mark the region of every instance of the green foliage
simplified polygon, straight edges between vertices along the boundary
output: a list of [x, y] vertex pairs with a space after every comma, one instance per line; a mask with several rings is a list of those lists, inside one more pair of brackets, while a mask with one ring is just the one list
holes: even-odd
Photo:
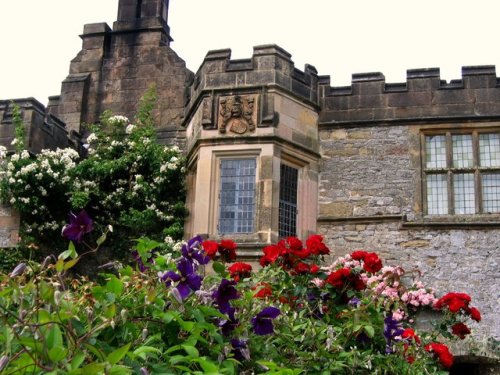
[[[28, 373], [33, 374], [271, 374], [447, 374], [425, 345], [443, 336], [447, 329], [418, 332], [419, 340], [396, 338], [391, 353], [387, 353], [384, 320], [391, 312], [386, 310], [388, 298], [377, 293], [378, 277], [387, 275], [388, 269], [372, 273], [373, 285], [353, 291], [350, 283], [341, 288], [331, 286], [329, 275], [344, 266], [362, 267], [349, 260], [337, 261], [319, 271], [300, 273], [274, 263], [239, 279], [238, 283], [226, 279], [236, 271], [222, 262], [214, 262], [213, 267], [217, 272], [208, 275], [185, 296], [179, 296], [179, 284], [197, 275], [198, 264], [194, 259], [205, 254], [200, 245], [201, 238], [196, 238], [183, 245], [182, 255], [177, 247], [163, 253], [165, 243], [146, 238], [136, 240], [135, 249], [144, 267], [142, 272], [127, 266], [114, 273], [103, 273], [99, 279], [91, 281], [83, 277], [76, 279], [68, 278], [69, 272], [80, 259], [99, 250], [99, 245], [87, 248], [87, 252], [80, 255], [73, 244], [56, 259], [50, 259], [41, 264], [34, 262], [18, 266], [10, 275], [0, 274], [0, 370], [4, 374]], [[259, 334], [251, 321], [268, 306], [278, 307], [281, 313], [273, 321], [273, 330], [267, 334]], [[220, 312], [224, 303], [216, 300], [215, 293], [225, 283], [237, 292], [230, 302], [232, 312]], [[172, 272], [180, 272], [179, 263], [188, 260], [194, 267], [193, 273], [175, 281]], [[448, 311], [438, 326], [462, 319], [462, 313], [449, 316]], [[262, 285], [271, 289], [269, 294], [257, 296]], [[235, 323], [229, 331], [222, 328], [232, 319]], [[233, 340], [242, 340], [241, 353]], [[400, 323], [410, 328], [410, 322], [405, 320]], [[392, 300], [402, 309], [401, 301]], [[105, 239], [109, 231], [100, 236]], [[323, 285], [318, 280], [329, 281]]]
[[123, 116], [115, 115], [107, 111], [101, 116], [100, 123], [89, 126], [90, 133], [87, 137], [88, 155], [82, 160], [73, 149], [44, 150], [36, 156], [30, 155], [24, 148], [22, 131], [24, 131], [18, 108], [13, 108], [16, 127], [16, 153], [10, 156], [0, 151], [0, 166], [6, 178], [0, 179], [0, 200], [9, 203], [21, 213], [22, 220], [20, 234], [24, 248], [35, 242], [42, 253], [49, 253], [62, 244], [61, 230], [66, 223], [70, 212], [78, 212], [83, 209], [90, 213], [96, 223], [109, 223], [115, 228], [108, 245], [114, 251], [111, 256], [121, 258], [124, 247], [130, 246], [132, 239], [145, 235], [158, 240], [166, 236], [180, 240], [185, 214], [184, 158], [178, 148], [161, 145], [157, 142], [153, 112], [156, 102], [156, 92], [152, 88], [144, 97], [133, 123]]

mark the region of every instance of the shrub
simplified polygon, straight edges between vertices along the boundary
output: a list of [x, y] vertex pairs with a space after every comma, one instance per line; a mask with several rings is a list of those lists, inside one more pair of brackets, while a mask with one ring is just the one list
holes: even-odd
[[[99, 280], [67, 279], [67, 274], [86, 254], [78, 255], [73, 244], [57, 258], [49, 258], [41, 264], [33, 262], [19, 265], [8, 275], [0, 276], [0, 309], [4, 327], [0, 332], [0, 366], [4, 373], [99, 374], [234, 374], [238, 373], [293, 374], [432, 374], [445, 373], [454, 359], [444, 343], [444, 339], [459, 339], [468, 334], [471, 319], [480, 321], [480, 312], [472, 306], [470, 297], [462, 293], [450, 293], [438, 299], [420, 281], [405, 287], [402, 268], [385, 266], [375, 253], [355, 252], [323, 267], [322, 258], [330, 251], [318, 235], [309, 238], [305, 246], [295, 237], [264, 248], [260, 270], [251, 270], [252, 266], [237, 261], [237, 247], [230, 239], [216, 243], [196, 237], [181, 245], [173, 245], [168, 253], [162, 252], [163, 244], [147, 238], [138, 239], [135, 245], [136, 269], [128, 266], [111, 273], [103, 273]], [[416, 314], [423, 309], [432, 309], [442, 314], [443, 319], [429, 332], [415, 330], [413, 322]], [[87, 238], [93, 221], [81, 215], [85, 225], [71, 227], [75, 220], [65, 227], [65, 234]], [[203, 268], [210, 263], [214, 271], [204, 276]], [[100, 245], [110, 233], [106, 232], [96, 242]], [[86, 252], [98, 252], [97, 244]]]
[[9, 203], [21, 213], [20, 237], [24, 248], [42, 247], [37, 253], [47, 254], [64, 245], [60, 233], [70, 211], [77, 212], [85, 208], [97, 221], [112, 224], [115, 230], [106, 246], [111, 249], [109, 256], [115, 258], [124, 258], [123, 249], [131, 245], [131, 239], [146, 235], [158, 241], [167, 235], [177, 240], [182, 237], [185, 211], [184, 160], [179, 148], [161, 145], [157, 142], [152, 111], [156, 100], [153, 88], [143, 98], [136, 118], [132, 123], [126, 118], [106, 111], [101, 117], [100, 124], [89, 125], [90, 133], [87, 137], [88, 156], [83, 159], [72, 149], [43, 150], [37, 155], [32, 155], [21, 147], [24, 135], [22, 125], [16, 133], [16, 152], [8, 156], [5, 149], [0, 150], [0, 167], [5, 177], [0, 180], [0, 200]]

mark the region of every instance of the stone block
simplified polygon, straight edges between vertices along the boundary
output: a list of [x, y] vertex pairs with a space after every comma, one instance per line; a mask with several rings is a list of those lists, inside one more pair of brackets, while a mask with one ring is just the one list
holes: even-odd
[[345, 202], [334, 202], [330, 203], [319, 203], [319, 216], [340, 217], [347, 217], [353, 215], [353, 208], [352, 204]]

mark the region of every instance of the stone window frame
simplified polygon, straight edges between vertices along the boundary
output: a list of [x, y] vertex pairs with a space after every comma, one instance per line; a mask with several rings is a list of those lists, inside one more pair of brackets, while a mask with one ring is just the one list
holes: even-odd
[[[237, 238], [248, 237], [250, 238], [256, 235], [257, 230], [256, 226], [258, 222], [259, 208], [260, 199], [258, 186], [260, 171], [260, 161], [261, 151], [260, 147], [255, 149], [237, 150], [216, 150], [212, 151], [212, 179], [211, 188], [213, 189], [210, 195], [210, 217], [209, 232], [221, 238], [226, 237], [239, 237]], [[253, 223], [255, 231], [247, 233], [219, 233], [219, 219], [220, 203], [219, 196], [221, 188], [220, 183], [221, 178], [220, 167], [220, 161], [223, 159], [227, 160], [242, 159], [250, 159], [252, 158], [256, 160], [255, 172], [255, 202]]]
[[[424, 218], [434, 221], [464, 221], [466, 222], [500, 220], [500, 212], [488, 213], [483, 212], [482, 192], [481, 179], [482, 174], [489, 173], [500, 174], [500, 167], [484, 167], [480, 166], [479, 155], [479, 134], [490, 133], [496, 133], [500, 134], [500, 124], [486, 124], [475, 123], [455, 125], [453, 124], [436, 126], [438, 125], [422, 127], [420, 131], [421, 200]], [[453, 176], [460, 173], [474, 173], [475, 213], [465, 214], [455, 213], [454, 203], [453, 180]], [[427, 185], [427, 176], [446, 173], [447, 177], [448, 213], [444, 214], [428, 214], [428, 208]], [[473, 167], [456, 168], [452, 166], [452, 135], [472, 135], [473, 151]], [[446, 168], [426, 168], [426, 137], [435, 135], [444, 135], [446, 140]]]

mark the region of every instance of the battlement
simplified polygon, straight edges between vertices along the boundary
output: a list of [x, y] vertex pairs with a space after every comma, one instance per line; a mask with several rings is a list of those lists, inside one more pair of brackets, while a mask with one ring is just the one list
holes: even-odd
[[34, 98], [20, 98], [22, 99], [4, 100], [0, 100], [0, 144], [6, 147], [9, 151], [13, 151], [14, 147], [10, 144], [15, 135], [13, 119], [13, 109], [14, 105], [19, 106], [21, 117], [25, 127], [26, 140], [27, 149], [33, 153], [37, 153], [46, 148], [67, 147], [72, 145], [73, 140], [68, 139], [68, 132], [64, 123], [57, 117], [47, 112], [46, 107]]
[[352, 86], [330, 87], [330, 76], [319, 76], [318, 80], [320, 103], [322, 110], [320, 116], [320, 123], [326, 124], [373, 122], [410, 121], [425, 121], [433, 119], [444, 119], [493, 118], [500, 117], [500, 79], [496, 75], [495, 66], [487, 65], [483, 66], [462, 66], [462, 78], [447, 82], [441, 79], [439, 68], [413, 69], [407, 70], [407, 80], [403, 83], [386, 83], [384, 74], [377, 72], [372, 73], [352, 74]]
[[231, 49], [212, 50], [207, 53], [189, 88], [186, 103], [188, 110], [195, 107], [197, 102], [203, 97], [204, 93], [223, 90], [228, 91], [261, 90], [272, 88], [284, 91], [298, 99], [314, 106], [318, 106], [318, 78], [316, 69], [310, 65], [306, 65], [305, 70], [301, 71], [294, 66], [290, 53], [275, 44], [254, 46], [252, 58], [231, 60]]

